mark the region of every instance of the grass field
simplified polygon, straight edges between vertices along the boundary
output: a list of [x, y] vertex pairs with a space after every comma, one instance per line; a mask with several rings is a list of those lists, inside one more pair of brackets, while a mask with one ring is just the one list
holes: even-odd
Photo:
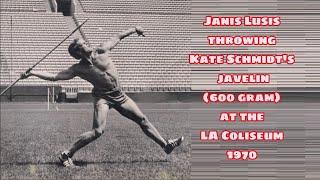
[[[59, 164], [58, 156], [61, 151], [67, 148], [81, 133], [90, 129], [92, 124], [92, 119], [93, 113], [92, 104], [60, 104], [51, 107], [50, 111], [46, 111], [46, 104], [31, 104], [3, 103], [1, 106], [1, 179], [113, 179], [117, 180], [124, 179], [188, 179], [190, 172], [190, 157], [191, 151], [189, 115], [187, 109], [185, 111], [183, 105], [173, 104], [141, 104], [141, 108], [153, 124], [162, 133], [165, 138], [177, 137], [181, 135], [185, 135], [185, 140], [183, 145], [175, 150], [171, 155], [166, 155], [161, 148], [144, 135], [140, 128], [133, 122], [121, 116], [114, 110], [109, 111], [106, 131], [102, 137], [80, 150], [74, 157], [74, 161], [77, 166], [73, 168], [65, 168]], [[171, 109], [171, 107], [180, 108], [179, 112]]]

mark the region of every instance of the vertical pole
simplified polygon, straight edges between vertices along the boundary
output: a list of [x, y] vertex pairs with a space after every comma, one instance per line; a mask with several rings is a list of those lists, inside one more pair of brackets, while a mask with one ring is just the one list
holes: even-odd
[[[12, 33], [13, 29], [12, 14], [10, 17], [10, 37], [11, 35], [10, 39], [11, 43], [10, 41], [10, 77], [9, 75], [10, 79], [10, 82], [12, 82], [13, 66], [13, 62], [11, 61], [13, 61], [12, 57], [13, 51], [12, 53], [13, 49], [13, 39], [12, 41], [13, 36]], [[11, 102], [13, 98], [12, 93], [12, 88], [10, 88], [10, 90], [9, 101]]]
[[50, 104], [50, 89], [48, 86], [47, 91], [47, 108], [48, 112], [50, 109], [49, 102]]
[[52, 87], [52, 102], [54, 105], [55, 101], [55, 89], [53, 85]]

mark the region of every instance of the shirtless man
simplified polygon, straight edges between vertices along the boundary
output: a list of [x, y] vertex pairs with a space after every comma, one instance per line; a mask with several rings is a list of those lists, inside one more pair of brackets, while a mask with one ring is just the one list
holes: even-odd
[[68, 50], [71, 56], [81, 61], [69, 68], [56, 74], [52, 74], [47, 72], [33, 71], [21, 75], [22, 80], [31, 76], [35, 76], [42, 79], [51, 81], [64, 80], [68, 80], [77, 76], [91, 83], [94, 87], [92, 91], [92, 94], [94, 98], [94, 108], [93, 127], [90, 131], [83, 133], [80, 137], [69, 149], [62, 152], [59, 158], [64, 166], [68, 167], [74, 165], [71, 159], [75, 152], [101, 136], [104, 132], [106, 125], [107, 113], [110, 108], [114, 108], [116, 110], [122, 115], [132, 120], [140, 126], [143, 132], [155, 142], [162, 147], [165, 152], [169, 155], [173, 150], [173, 149], [181, 144], [184, 138], [182, 137], [174, 139], [165, 140], [147, 118], [141, 111], [134, 101], [123, 92], [121, 90], [118, 78], [118, 73], [109, 55], [110, 52], [121, 40], [130, 35], [136, 33], [143, 36], [143, 29], [139, 26], [129, 29], [120, 33], [106, 42], [95, 48], [89, 47], [83, 39], [75, 39], [69, 46]]

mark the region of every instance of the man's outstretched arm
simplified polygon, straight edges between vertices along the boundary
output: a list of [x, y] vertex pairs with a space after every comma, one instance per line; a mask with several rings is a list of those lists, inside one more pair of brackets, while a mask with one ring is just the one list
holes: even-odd
[[21, 75], [21, 79], [25, 79], [31, 76], [35, 76], [41, 79], [46, 80], [52, 81], [63, 80], [67, 80], [71, 79], [75, 77], [73, 70], [70, 68], [66, 70], [64, 70], [56, 74], [48, 73], [50, 72], [40, 71], [33, 71], [33, 70], [26, 74], [27, 73], [25, 73]]
[[107, 42], [103, 43], [101, 47], [103, 47], [101, 48], [107, 51], [113, 49], [121, 40], [130, 35], [136, 33], [140, 36], [140, 35], [145, 36], [143, 35], [143, 31], [142, 27], [138, 26], [137, 27], [128, 29], [120, 33], [113, 37], [109, 40]]

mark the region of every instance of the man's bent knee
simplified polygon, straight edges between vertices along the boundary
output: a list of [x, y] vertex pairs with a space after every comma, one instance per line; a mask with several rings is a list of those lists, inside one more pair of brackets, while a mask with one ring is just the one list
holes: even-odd
[[97, 128], [95, 130], [94, 128], [95, 137], [97, 138], [101, 136], [104, 132], [104, 130]]

